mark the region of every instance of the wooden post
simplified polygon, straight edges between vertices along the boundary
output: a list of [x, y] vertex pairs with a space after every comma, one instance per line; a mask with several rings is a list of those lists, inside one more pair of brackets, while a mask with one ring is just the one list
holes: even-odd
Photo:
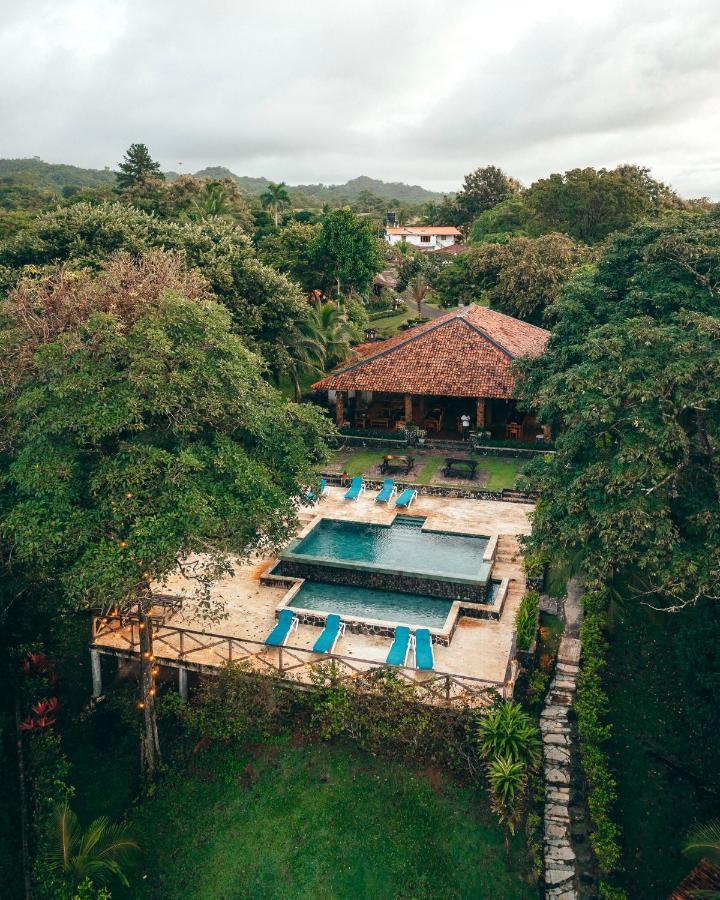
[[187, 669], [182, 666], [178, 668], [178, 689], [180, 696], [183, 701], [187, 701], [188, 697], [188, 676]]
[[413, 396], [410, 394], [405, 394], [404, 398], [405, 410], [404, 409], [406, 423], [413, 421]]
[[449, 675], [445, 678], [445, 684], [446, 702], [450, 703], [451, 683], [451, 679]]
[[336, 425], [341, 426], [344, 420], [344, 394], [340, 391], [336, 391], [336, 401], [335, 405], [336, 407], [335, 411], [336, 415]]
[[550, 443], [552, 440], [552, 434], [551, 429], [549, 425], [543, 425], [543, 433], [546, 442]]
[[278, 661], [278, 670], [281, 677], [284, 673], [283, 649], [281, 645], [279, 648]]
[[92, 682], [92, 694], [93, 698], [99, 698], [102, 694], [102, 678], [100, 654], [97, 650], [93, 649], [90, 652], [91, 660]]
[[484, 398], [477, 398], [476, 403], [476, 427], [479, 429], [483, 429], [485, 425], [485, 402]]

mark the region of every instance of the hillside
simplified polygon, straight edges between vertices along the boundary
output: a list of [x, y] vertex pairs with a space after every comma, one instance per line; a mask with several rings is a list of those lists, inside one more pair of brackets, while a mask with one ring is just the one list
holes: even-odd
[[32, 158], [6, 159], [0, 159], [0, 177], [21, 175], [31, 176], [38, 188], [46, 188], [60, 191], [64, 187], [96, 187], [107, 184], [114, 185], [115, 181], [115, 173], [108, 168], [103, 170], [87, 169], [65, 164], [51, 164], [34, 157]]
[[[394, 199], [410, 203], [421, 203], [442, 198], [443, 194], [428, 190], [418, 185], [409, 185], [399, 182], [386, 182], [366, 176], [359, 176], [343, 184], [331, 185], [326, 184], [288, 185], [291, 191], [307, 198], [316, 199], [319, 204], [340, 199], [357, 200], [361, 192], [368, 192], [374, 196], [389, 200]], [[115, 185], [115, 172], [109, 168], [103, 170], [87, 169], [65, 164], [49, 164], [37, 158], [0, 159], [0, 176], [30, 175], [37, 187], [59, 191], [66, 187], [95, 187], [106, 184]], [[211, 166], [195, 172], [195, 176], [214, 179], [231, 178], [249, 195], [259, 195], [268, 187], [269, 179], [262, 177], [239, 176], [224, 166]], [[177, 172], [169, 172], [165, 174], [170, 180], [179, 176]]]

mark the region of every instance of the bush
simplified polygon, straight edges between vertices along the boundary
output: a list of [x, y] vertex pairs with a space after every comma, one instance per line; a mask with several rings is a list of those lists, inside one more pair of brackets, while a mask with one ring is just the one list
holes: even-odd
[[527, 591], [522, 598], [516, 614], [515, 625], [517, 640], [517, 649], [524, 651], [528, 651], [531, 646], [537, 630], [537, 619], [539, 600], [539, 594], [535, 591]]
[[[607, 877], [619, 871], [621, 857], [619, 828], [613, 818], [613, 808], [617, 793], [616, 781], [611, 771], [604, 747], [611, 735], [611, 727], [607, 720], [609, 701], [603, 685], [603, 672], [606, 665], [607, 644], [605, 636], [607, 597], [604, 589], [587, 592], [583, 599], [584, 617], [580, 634], [583, 646], [582, 664], [578, 677], [575, 707], [577, 713], [581, 763], [588, 787], [587, 802], [594, 828], [590, 835], [590, 842], [602, 874]], [[619, 897], [614, 888], [607, 884], [604, 897]]]

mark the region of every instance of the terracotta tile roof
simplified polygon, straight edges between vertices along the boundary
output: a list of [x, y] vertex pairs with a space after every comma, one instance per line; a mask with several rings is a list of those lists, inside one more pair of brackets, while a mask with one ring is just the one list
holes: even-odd
[[694, 900], [700, 891], [720, 891], [720, 868], [710, 863], [707, 859], [703, 859], [678, 886], [670, 896], [668, 900]]
[[515, 379], [511, 370], [512, 360], [523, 355], [539, 355], [543, 350], [550, 332], [484, 307], [472, 305], [452, 312], [379, 343], [367, 343], [355, 348], [356, 358], [312, 386], [317, 390], [365, 390], [385, 392], [453, 396], [490, 397], [509, 399], [515, 396]]
[[447, 255], [457, 255], [466, 252], [469, 248], [465, 244], [459, 243], [455, 243], [450, 245], [436, 249], [434, 252]]
[[388, 226], [386, 230], [389, 235], [431, 235], [454, 236], [461, 236], [461, 232], [457, 228], [450, 226]]

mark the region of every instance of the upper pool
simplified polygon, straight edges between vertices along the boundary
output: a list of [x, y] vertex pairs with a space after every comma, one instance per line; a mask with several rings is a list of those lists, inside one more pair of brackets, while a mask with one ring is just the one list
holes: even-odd
[[488, 541], [487, 537], [421, 530], [422, 521], [399, 517], [391, 526], [327, 519], [321, 519], [306, 536], [292, 543], [280, 556], [284, 559], [307, 560], [331, 565], [340, 563], [399, 573], [441, 577], [451, 580], [485, 581], [489, 574], [490, 565], [482, 560]]

